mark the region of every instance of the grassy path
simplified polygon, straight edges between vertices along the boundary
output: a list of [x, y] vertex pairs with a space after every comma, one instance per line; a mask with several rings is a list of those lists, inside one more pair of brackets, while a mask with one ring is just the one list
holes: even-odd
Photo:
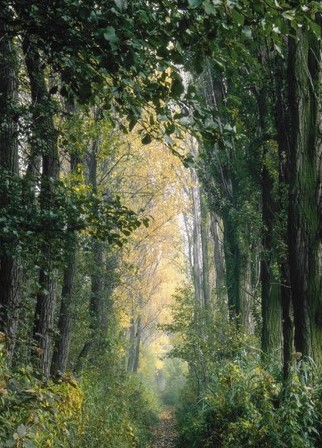
[[173, 415], [173, 411], [171, 407], [168, 407], [163, 410], [160, 417], [160, 421], [157, 426], [154, 432], [154, 436], [153, 441], [151, 448], [175, 448], [175, 443], [177, 434], [175, 428], [175, 419]]

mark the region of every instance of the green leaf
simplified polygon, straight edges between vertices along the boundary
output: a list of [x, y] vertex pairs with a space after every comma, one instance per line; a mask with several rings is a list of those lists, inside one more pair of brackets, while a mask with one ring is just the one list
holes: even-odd
[[245, 20], [244, 16], [235, 9], [234, 8], [231, 12], [232, 17], [235, 23], [236, 22], [239, 26], [243, 26], [245, 21]]
[[204, 1], [203, 3], [203, 7], [206, 14], [211, 15], [216, 15], [217, 11], [213, 4], [209, 1]]
[[260, 1], [254, 1], [253, 4], [254, 11], [255, 11], [260, 14], [264, 14], [265, 10], [263, 3]]
[[37, 448], [33, 441], [29, 440], [25, 440], [27, 441], [24, 441], [24, 448]]
[[17, 429], [17, 433], [19, 437], [19, 438], [23, 438], [26, 434], [26, 429], [25, 425], [21, 424], [22, 425], [19, 425]]
[[296, 11], [294, 10], [287, 10], [282, 13], [282, 16], [286, 19], [291, 21], [295, 19], [296, 15]]
[[202, 2], [202, 0], [188, 0], [189, 6], [192, 8], [197, 8]]
[[275, 50], [279, 53], [280, 56], [284, 56], [283, 53], [281, 46], [275, 43], [274, 46]]
[[247, 27], [243, 27], [242, 33], [248, 38], [252, 38], [252, 32], [251, 28], [246, 26]]
[[103, 35], [105, 39], [109, 42], [112, 48], [112, 49], [116, 49], [119, 41], [119, 39], [116, 34], [114, 27], [107, 27], [104, 31]]
[[317, 37], [321, 39], [322, 29], [321, 25], [320, 25], [316, 22], [312, 20], [308, 20], [309, 24], [309, 26], [312, 31], [315, 35]]
[[184, 126], [190, 126], [192, 123], [192, 121], [190, 117], [188, 116], [184, 116], [179, 119], [179, 123]]
[[128, 5], [128, 4], [127, 0], [114, 0], [115, 3], [118, 9], [120, 9], [122, 11], [126, 9]]

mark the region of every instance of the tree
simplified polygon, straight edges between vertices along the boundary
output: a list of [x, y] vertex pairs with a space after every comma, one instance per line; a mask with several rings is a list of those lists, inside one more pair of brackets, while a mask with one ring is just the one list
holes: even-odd
[[[42, 156], [42, 169], [39, 201], [41, 210], [50, 215], [55, 209], [55, 184], [59, 176], [59, 158], [57, 142], [57, 131], [54, 124], [53, 109], [48, 90], [40, 56], [38, 50], [34, 45], [27, 34], [24, 39], [23, 46], [25, 61], [30, 83], [31, 97], [33, 105], [33, 121], [32, 125], [34, 150], [31, 152]], [[52, 338], [56, 297], [55, 265], [55, 250], [49, 229], [44, 228], [44, 238], [40, 248], [39, 288], [37, 296], [33, 334], [36, 344], [40, 350], [41, 367], [46, 377], [50, 373], [52, 350]]]
[[[0, 94], [0, 165], [2, 180], [0, 195], [0, 204], [3, 209], [10, 203], [10, 185], [14, 185], [19, 175], [18, 142], [17, 97], [18, 91], [17, 66], [18, 62], [15, 44], [8, 22], [12, 19], [12, 12], [7, 6], [3, 5], [0, 20], [0, 75], [1, 79]], [[9, 340], [8, 345], [9, 355], [11, 359], [14, 351], [15, 340], [18, 323], [18, 315], [20, 299], [20, 286], [19, 282], [20, 274], [19, 257], [16, 251], [14, 238], [5, 238], [3, 233], [0, 242], [1, 246], [0, 253], [0, 331], [5, 332]]]
[[[321, 116], [320, 112], [321, 96], [321, 14], [317, 14], [310, 24], [310, 29], [306, 26], [291, 31], [288, 41], [288, 82], [290, 121], [289, 187], [288, 239], [290, 274], [294, 313], [295, 337], [295, 349], [306, 357], [311, 357], [320, 365], [322, 361], [321, 343], [322, 339], [322, 327], [321, 310], [322, 301], [321, 278], [319, 263], [321, 248], [321, 200], [321, 151], [320, 130]], [[299, 2], [294, 2], [294, 8], [299, 6]]]

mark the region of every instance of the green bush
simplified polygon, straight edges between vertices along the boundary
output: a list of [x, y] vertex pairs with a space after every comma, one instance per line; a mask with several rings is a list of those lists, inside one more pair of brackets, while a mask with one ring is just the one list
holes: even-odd
[[174, 323], [167, 328], [174, 333], [175, 347], [170, 355], [186, 360], [189, 365], [188, 381], [181, 395], [176, 411], [179, 429], [179, 447], [204, 448], [208, 447], [225, 448], [240, 448], [244, 447], [263, 448], [318, 448], [322, 446], [322, 386], [321, 375], [312, 361], [308, 360], [299, 362], [294, 359], [294, 365], [288, 382], [283, 384], [279, 368], [272, 364], [263, 365], [258, 342], [255, 338], [244, 333], [236, 322], [228, 322], [218, 309], [215, 313], [196, 308], [191, 291], [188, 287], [179, 290], [176, 297], [177, 305], [174, 310]]
[[88, 373], [83, 380], [83, 388], [86, 390], [82, 415], [82, 425], [81, 430], [74, 440], [72, 445], [81, 448], [129, 448], [138, 447], [143, 448], [148, 446], [153, 425], [157, 422], [157, 416], [158, 410], [154, 398], [150, 393], [148, 387], [144, 386], [138, 376], [130, 375], [123, 371], [115, 371], [113, 376], [110, 371], [105, 371], [105, 379], [101, 378], [101, 373]]
[[130, 375], [116, 362], [105, 365], [105, 369], [93, 368], [88, 370], [80, 382], [76, 382], [70, 374], [54, 381], [45, 382], [39, 379], [31, 367], [20, 368], [14, 371], [8, 368], [4, 346], [0, 352], [0, 448], [7, 448], [128, 448], [148, 446], [153, 425], [157, 422], [158, 407], [150, 388], [142, 382], [138, 376]]
[[181, 436], [179, 446], [231, 448], [249, 447], [272, 448], [317, 448], [322, 445], [321, 426], [321, 383], [317, 374], [311, 375], [309, 381], [303, 375], [303, 365], [308, 372], [311, 366], [303, 364], [294, 369], [291, 379], [286, 386], [282, 386], [281, 382], [258, 364], [250, 367], [239, 361], [223, 363], [216, 373], [216, 376], [201, 396], [187, 396], [187, 392], [182, 396], [184, 404], [178, 411]]
[[81, 424], [81, 413], [84, 395], [80, 386], [70, 376], [66, 376], [58, 381], [43, 382], [36, 377], [31, 367], [22, 368], [13, 372], [7, 368], [5, 356], [2, 351], [0, 358], [0, 446], [4, 448], [61, 448], [70, 447], [74, 432], [77, 432]]

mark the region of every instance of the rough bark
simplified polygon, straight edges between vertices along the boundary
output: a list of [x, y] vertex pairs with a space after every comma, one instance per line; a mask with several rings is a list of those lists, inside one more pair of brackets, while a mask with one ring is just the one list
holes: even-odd
[[[282, 196], [286, 196], [285, 192], [289, 190], [289, 166], [290, 142], [291, 138], [289, 126], [290, 120], [287, 93], [287, 77], [285, 64], [278, 55], [275, 61], [275, 105], [274, 116], [277, 135], [279, 166], [279, 183], [282, 188], [281, 192]], [[280, 264], [282, 316], [283, 350], [283, 376], [285, 382], [290, 378], [291, 369], [292, 355], [294, 351], [294, 331], [292, 297], [292, 292], [290, 284], [290, 273], [288, 252], [288, 248]], [[288, 210], [288, 199], [284, 197], [284, 199], [280, 198], [281, 202], [280, 204], [283, 215], [287, 216]], [[280, 237], [286, 248], [288, 239], [287, 232], [287, 223], [283, 223], [283, 231]]]
[[[18, 139], [17, 120], [15, 108], [17, 101], [17, 64], [15, 48], [8, 24], [11, 14], [9, 8], [4, 8], [1, 14], [0, 21], [0, 132], [0, 167], [8, 174], [12, 176], [19, 176], [18, 151]], [[10, 360], [11, 360], [14, 352], [16, 334], [18, 326], [20, 297], [19, 287], [20, 271], [18, 258], [14, 255], [15, 249], [15, 244], [12, 237], [11, 241], [0, 241], [1, 246], [0, 251], [0, 331], [5, 332], [8, 338], [8, 342], [7, 346]], [[2, 194], [0, 198], [0, 205], [5, 206], [9, 200], [10, 190]]]
[[[271, 99], [266, 85], [260, 89], [256, 89], [256, 97], [258, 109], [259, 127], [261, 134], [262, 155], [261, 182], [262, 226], [262, 246], [260, 276], [261, 284], [261, 302], [262, 324], [261, 345], [263, 353], [265, 359], [280, 361], [282, 360], [282, 327], [281, 278], [281, 266], [282, 254], [278, 252], [278, 247], [283, 245], [286, 236], [277, 231], [277, 227], [280, 226], [281, 199], [278, 195], [279, 169], [279, 156], [277, 151], [275, 152], [274, 143], [270, 134], [270, 130], [274, 122], [272, 124], [271, 107]], [[265, 59], [266, 63], [270, 63], [267, 56], [261, 54], [260, 57]], [[281, 240], [279, 246], [276, 240], [278, 237]]]
[[66, 369], [68, 360], [71, 337], [73, 303], [73, 290], [75, 281], [76, 265], [76, 236], [73, 234], [70, 239], [70, 243], [68, 247], [67, 261], [67, 265], [64, 270], [62, 291], [58, 323], [57, 327], [58, 333], [59, 333], [55, 343], [51, 368], [51, 373], [54, 375], [58, 373], [64, 373]]
[[[66, 369], [68, 360], [70, 343], [71, 339], [72, 319], [74, 300], [74, 288], [76, 273], [76, 265], [77, 237], [75, 231], [67, 228], [68, 238], [68, 244], [66, 250], [66, 264], [63, 275], [63, 282], [59, 315], [59, 318], [57, 326], [58, 333], [58, 337], [56, 337], [51, 369], [51, 374], [63, 373]], [[70, 169], [72, 174], [76, 172], [78, 165], [80, 161], [78, 157], [72, 154]]]
[[321, 96], [320, 86], [321, 78], [321, 44], [313, 34], [304, 29], [299, 29], [289, 38], [288, 59], [289, 105], [290, 112], [291, 138], [289, 168], [289, 175], [290, 187], [289, 194], [288, 233], [289, 239], [288, 243], [289, 253], [290, 275], [294, 313], [295, 337], [295, 349], [305, 357], [312, 357], [320, 366], [322, 362], [322, 297], [319, 253], [321, 246], [321, 159], [322, 155], [319, 137], [319, 111]]
[[282, 264], [281, 277], [282, 284], [281, 293], [282, 308], [283, 336], [283, 374], [284, 382], [287, 382], [290, 377], [291, 371], [291, 367], [292, 355], [294, 351], [294, 332], [293, 315], [292, 298], [290, 285], [289, 267], [287, 262]]
[[[26, 34], [23, 44], [23, 48], [30, 85], [33, 108], [33, 121], [32, 125], [33, 135], [32, 145], [34, 146], [33, 152], [42, 155], [42, 167], [41, 184], [39, 200], [42, 210], [50, 210], [54, 209], [55, 187], [54, 182], [59, 176], [59, 165], [56, 130], [54, 124], [52, 108], [44, 74], [43, 66], [39, 53], [30, 39]], [[50, 233], [50, 229], [44, 229], [44, 235], [40, 250], [39, 290], [37, 296], [33, 335], [38, 350], [39, 366], [45, 376], [49, 376], [52, 354], [53, 322], [56, 294], [54, 261], [55, 250]]]

